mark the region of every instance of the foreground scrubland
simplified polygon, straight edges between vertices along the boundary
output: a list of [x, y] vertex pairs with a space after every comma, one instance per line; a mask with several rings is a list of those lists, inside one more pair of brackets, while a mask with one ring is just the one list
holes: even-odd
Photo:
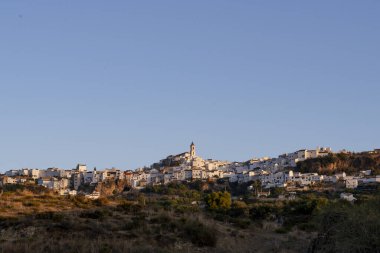
[[[380, 252], [380, 208], [379, 191], [376, 186], [367, 191], [357, 192], [358, 200], [354, 205], [338, 199], [335, 192], [306, 192], [300, 195], [294, 200], [279, 200], [275, 198], [258, 199], [241, 190], [237, 185], [223, 186], [195, 182], [190, 184], [170, 184], [166, 186], [150, 187], [141, 192], [127, 191], [96, 200], [89, 200], [82, 197], [61, 197], [45, 189], [33, 186], [6, 188], [0, 198], [0, 252], [87, 252], [91, 253], [106, 252]], [[235, 195], [232, 201], [230, 191]]]

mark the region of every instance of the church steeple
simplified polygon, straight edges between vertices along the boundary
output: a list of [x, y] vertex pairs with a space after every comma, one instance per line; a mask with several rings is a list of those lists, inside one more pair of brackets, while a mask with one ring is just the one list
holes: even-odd
[[196, 153], [195, 152], [195, 144], [192, 142], [190, 146], [190, 155], [191, 157], [195, 157]]

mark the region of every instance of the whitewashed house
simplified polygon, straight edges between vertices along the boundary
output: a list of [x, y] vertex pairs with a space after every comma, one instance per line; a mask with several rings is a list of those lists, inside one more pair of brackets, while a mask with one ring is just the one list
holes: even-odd
[[345, 184], [346, 188], [353, 189], [357, 188], [358, 186], [358, 180], [356, 178], [350, 177], [346, 177]]
[[32, 177], [34, 179], [38, 179], [40, 176], [41, 178], [39, 169], [30, 169], [29, 172], [29, 177]]
[[192, 171], [192, 179], [202, 179], [202, 169], [200, 168], [193, 168]]

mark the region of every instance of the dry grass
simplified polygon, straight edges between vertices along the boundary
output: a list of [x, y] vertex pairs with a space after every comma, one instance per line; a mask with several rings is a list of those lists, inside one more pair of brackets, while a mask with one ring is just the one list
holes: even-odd
[[[309, 239], [303, 234], [277, 234], [267, 226], [263, 228], [253, 225], [248, 229], [244, 230], [238, 229], [232, 225], [211, 220], [201, 214], [189, 215], [178, 215], [174, 213], [161, 210], [157, 213], [153, 212], [148, 216], [131, 214], [111, 208], [102, 207], [95, 210], [79, 211], [60, 213], [43, 213], [33, 216], [25, 216], [21, 218], [7, 221], [0, 224], [3, 228], [0, 234], [0, 253], [25, 252], [89, 252], [93, 253], [104, 252], [244, 252], [305, 252], [302, 247], [309, 244]], [[208, 247], [208, 240], [215, 240], [215, 244], [211, 242]]]
[[48, 194], [34, 195], [27, 191], [19, 191], [15, 192], [8, 192], [0, 197], [0, 217], [16, 217], [21, 213], [25, 215], [32, 214], [37, 212], [56, 211], [65, 211], [75, 209], [75, 206], [72, 201], [64, 197]]
[[305, 232], [293, 232], [286, 234], [274, 233], [277, 227], [274, 223], [252, 224], [245, 229], [239, 229], [234, 225], [227, 222], [217, 221], [211, 218], [204, 212], [186, 208], [180, 212], [158, 205], [152, 201], [150, 206], [141, 205], [138, 201], [127, 201], [122, 196], [92, 201], [79, 197], [73, 198], [63, 197], [48, 193], [37, 194], [27, 191], [19, 191], [3, 194], [0, 199], [0, 253], [33, 252], [64, 252], [92, 253], [121, 252], [284, 252], [304, 252], [310, 240]]

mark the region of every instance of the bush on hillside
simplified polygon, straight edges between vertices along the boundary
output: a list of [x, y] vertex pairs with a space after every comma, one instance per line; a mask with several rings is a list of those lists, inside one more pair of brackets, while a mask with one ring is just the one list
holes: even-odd
[[230, 193], [225, 191], [226, 192], [212, 192], [212, 193], [207, 195], [205, 199], [209, 209], [214, 210], [226, 210], [230, 209], [231, 205], [231, 195]]
[[335, 252], [339, 253], [348, 252], [380, 252], [380, 221], [379, 217], [380, 203], [380, 198], [379, 198], [369, 200], [362, 204], [353, 206], [349, 203], [339, 202], [332, 204], [320, 212], [321, 213], [317, 216], [318, 232], [318, 237], [311, 243], [309, 250], [310, 253], [328, 252]]

